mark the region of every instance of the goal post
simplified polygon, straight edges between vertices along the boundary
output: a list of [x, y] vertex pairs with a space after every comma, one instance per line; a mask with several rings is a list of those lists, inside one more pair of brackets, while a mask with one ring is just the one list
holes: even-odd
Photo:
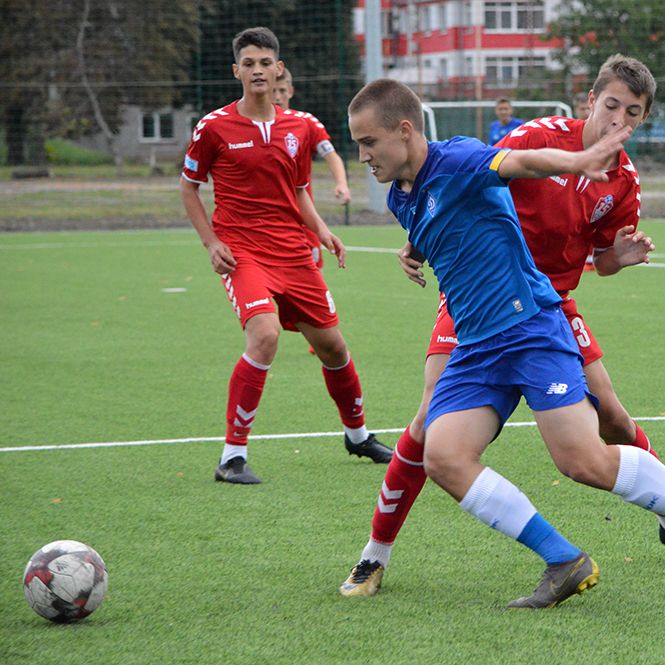
[[[494, 111], [496, 102], [492, 100], [484, 101], [432, 101], [423, 104], [427, 137], [434, 141], [458, 135], [474, 136], [486, 142], [488, 138], [488, 130], [490, 125], [496, 118]], [[554, 100], [536, 101], [517, 101], [511, 101], [515, 117], [525, 122], [538, 117], [554, 116], [573, 117], [572, 108], [566, 103]]]

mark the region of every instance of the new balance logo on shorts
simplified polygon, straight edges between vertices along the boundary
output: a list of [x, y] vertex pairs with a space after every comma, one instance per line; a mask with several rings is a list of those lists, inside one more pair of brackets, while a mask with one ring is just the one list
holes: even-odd
[[565, 395], [568, 389], [568, 384], [562, 383], [551, 383], [549, 387], [546, 392], [546, 394], [551, 395]]

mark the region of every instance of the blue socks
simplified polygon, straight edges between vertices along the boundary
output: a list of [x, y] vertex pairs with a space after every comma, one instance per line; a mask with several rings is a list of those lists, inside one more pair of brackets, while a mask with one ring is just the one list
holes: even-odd
[[569, 542], [550, 524], [537, 512], [529, 521], [517, 538], [518, 542], [528, 547], [542, 557], [548, 565], [555, 565], [569, 561], [579, 556], [581, 550]]

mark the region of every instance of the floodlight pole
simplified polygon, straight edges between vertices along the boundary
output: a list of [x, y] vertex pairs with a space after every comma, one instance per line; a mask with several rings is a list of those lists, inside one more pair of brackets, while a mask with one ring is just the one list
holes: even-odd
[[[381, 22], [381, 5], [380, 0], [366, 0], [365, 5], [365, 78], [366, 84], [383, 76], [382, 49]], [[384, 186], [377, 182], [372, 174], [368, 172], [368, 206], [370, 211], [383, 214], [386, 210]]]

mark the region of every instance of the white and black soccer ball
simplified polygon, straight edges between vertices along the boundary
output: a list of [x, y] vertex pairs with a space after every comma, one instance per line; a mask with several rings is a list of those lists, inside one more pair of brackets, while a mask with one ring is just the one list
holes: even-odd
[[38, 614], [54, 622], [63, 623], [75, 622], [88, 616], [101, 605], [108, 587], [108, 573], [104, 561], [94, 549], [80, 542], [72, 540], [60, 540], [45, 545], [32, 556], [26, 567], [23, 578], [23, 587], [28, 604]]

